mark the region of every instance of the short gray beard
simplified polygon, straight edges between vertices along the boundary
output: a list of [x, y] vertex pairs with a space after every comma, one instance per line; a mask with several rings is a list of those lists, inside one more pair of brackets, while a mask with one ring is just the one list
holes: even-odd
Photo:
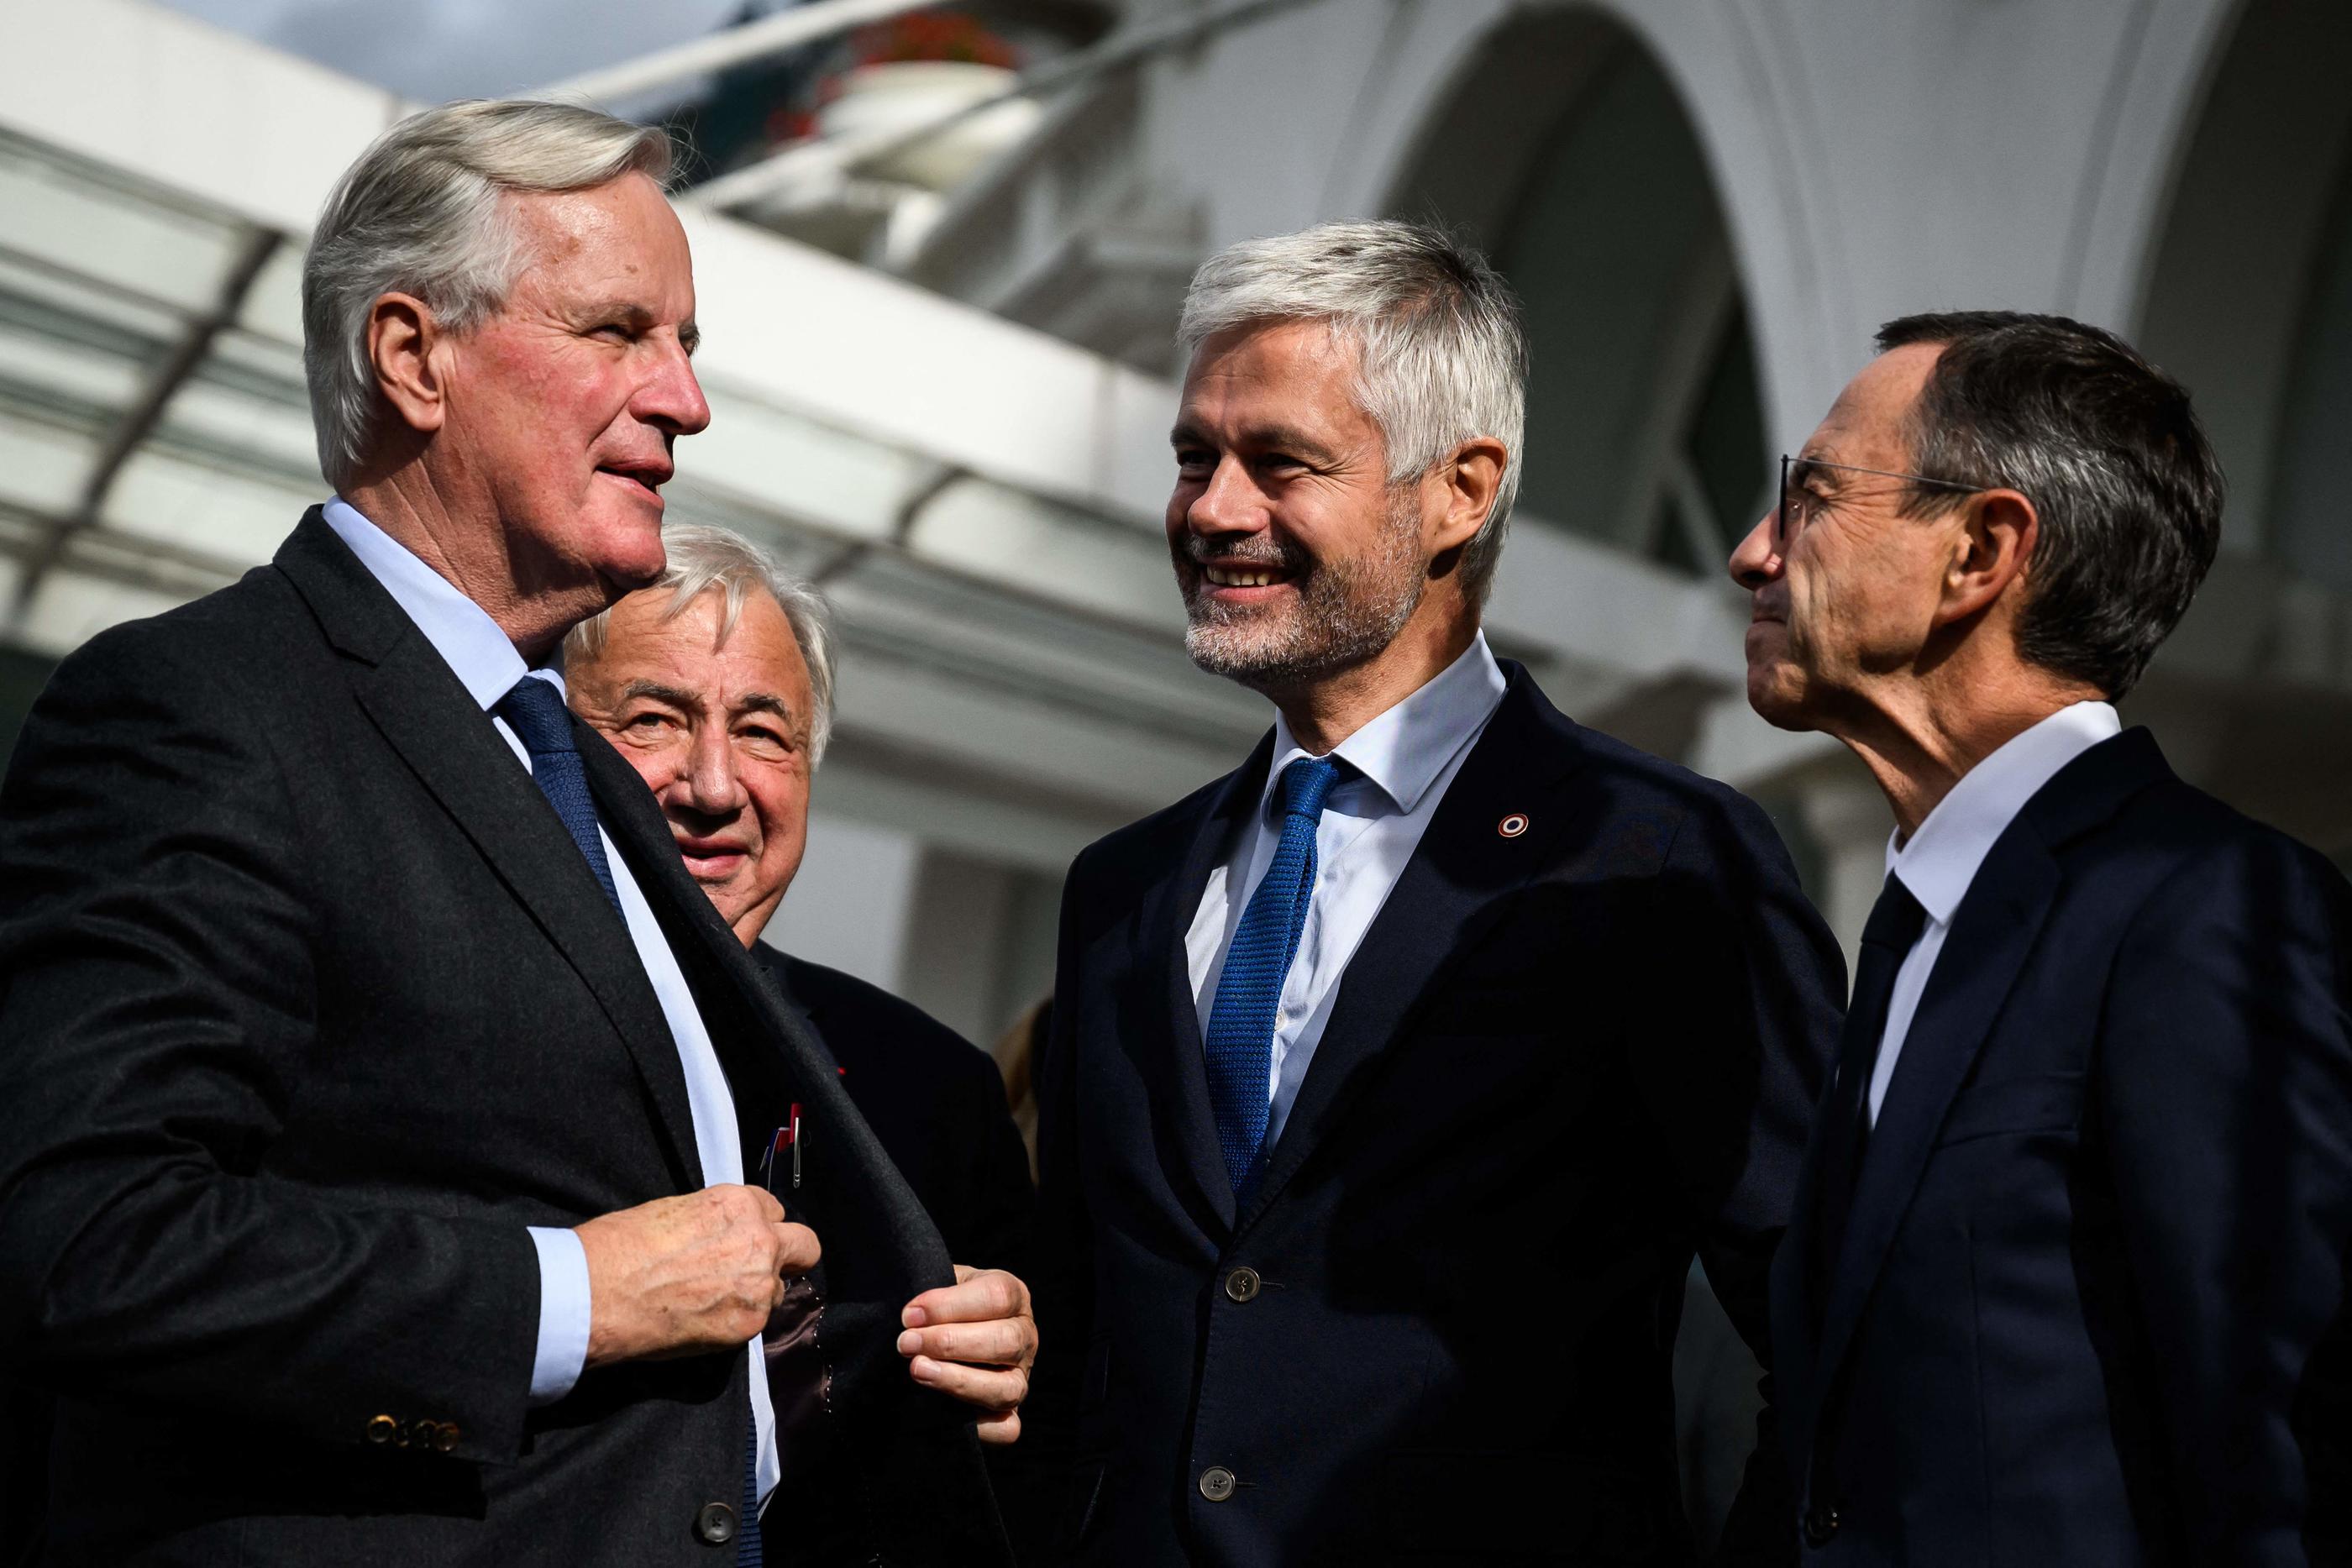
[[1312, 562], [1295, 547], [1268, 534], [1253, 549], [1217, 546], [1213, 554], [1288, 570], [1299, 595], [1291, 614], [1228, 608], [1207, 597], [1197, 552], [1211, 548], [1189, 533], [1175, 548], [1186, 562], [1187, 653], [1199, 668], [1263, 692], [1294, 689], [1365, 663], [1385, 650], [1407, 624], [1427, 589], [1427, 564], [1419, 552], [1417, 497], [1408, 496], [1392, 507], [1374, 547], [1361, 557], [1343, 561]]

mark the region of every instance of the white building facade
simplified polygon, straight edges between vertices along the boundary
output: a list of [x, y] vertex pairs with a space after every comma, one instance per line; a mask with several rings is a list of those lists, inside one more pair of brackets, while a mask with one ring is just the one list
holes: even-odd
[[[2116, 328], [2192, 387], [2232, 480], [2223, 560], [2126, 716], [2151, 725], [2183, 774], [2341, 857], [2352, 845], [2352, 8], [2272, 0], [1129, 0], [1012, 137], [947, 189], [908, 193], [857, 179], [751, 198], [689, 193], [714, 428], [681, 444], [674, 515], [735, 525], [774, 545], [835, 598], [846, 637], [835, 747], [818, 779], [810, 856], [775, 937], [898, 988], [984, 1040], [1048, 985], [1058, 875], [1078, 846], [1230, 768], [1267, 720], [1262, 704], [1188, 667], [1161, 537], [1175, 308], [1192, 264], [1232, 239], [1368, 214], [1440, 218], [1487, 247], [1525, 299], [1534, 353], [1525, 486], [1489, 628], [1572, 715], [1750, 790], [1772, 809], [1834, 926], [1851, 942], [1876, 890], [1888, 818], [1839, 747], [1762, 727], [1741, 699], [1743, 601], [1719, 563], [1886, 318], [1934, 308], [2050, 309]], [[387, 94], [133, 0], [0, 1], [16, 68], [0, 103], [0, 727], [12, 727], [49, 662], [104, 624], [200, 593], [260, 561], [320, 490], [300, 391], [295, 290], [303, 234], [334, 175], [404, 105]], [[1121, 54], [1115, 45], [1158, 29], [1172, 46]], [[853, 199], [890, 221], [844, 228]]]

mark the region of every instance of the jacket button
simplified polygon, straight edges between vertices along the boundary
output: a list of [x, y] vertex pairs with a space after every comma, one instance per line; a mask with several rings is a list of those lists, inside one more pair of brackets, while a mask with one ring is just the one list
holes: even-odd
[[1213, 1466], [1202, 1471], [1198, 1481], [1198, 1490], [1203, 1498], [1212, 1502], [1220, 1502], [1229, 1500], [1235, 1490], [1236, 1479], [1231, 1470], [1222, 1466]]
[[1814, 1547], [1825, 1546], [1836, 1535], [1840, 1523], [1839, 1514], [1834, 1508], [1817, 1504], [1807, 1511], [1802, 1520], [1803, 1534], [1808, 1544]]
[[431, 1446], [437, 1452], [445, 1454], [452, 1452], [461, 1440], [459, 1428], [454, 1424], [444, 1423], [439, 1425], [433, 1434]]
[[707, 1543], [717, 1545], [727, 1543], [734, 1539], [737, 1532], [737, 1513], [730, 1505], [717, 1502], [704, 1504], [697, 1514], [695, 1527], [698, 1537]]
[[365, 1439], [372, 1444], [383, 1445], [391, 1442], [399, 1428], [399, 1423], [388, 1415], [380, 1415], [368, 1421], [365, 1429]]
[[1255, 1299], [1260, 1292], [1262, 1286], [1262, 1277], [1253, 1269], [1244, 1266], [1235, 1268], [1225, 1276], [1224, 1292], [1234, 1303], [1245, 1303]]

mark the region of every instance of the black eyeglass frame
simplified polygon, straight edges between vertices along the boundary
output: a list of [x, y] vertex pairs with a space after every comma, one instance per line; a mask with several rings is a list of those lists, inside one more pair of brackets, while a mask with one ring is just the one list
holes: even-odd
[[[1897, 479], [1963, 494], [1983, 494], [2006, 486], [1979, 486], [1922, 475], [1887, 471], [1810, 458], [1802, 459], [1809, 466]], [[1789, 537], [1786, 517], [1790, 467], [1795, 459], [1784, 453], [1780, 457], [1780, 484], [1775, 495], [1773, 541], [1776, 554], [1785, 549]]]

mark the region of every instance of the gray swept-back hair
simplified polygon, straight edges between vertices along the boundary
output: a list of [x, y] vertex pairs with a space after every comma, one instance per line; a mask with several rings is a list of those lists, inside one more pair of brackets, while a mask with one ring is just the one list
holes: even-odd
[[[724, 600], [719, 632], [721, 641], [734, 632], [750, 593], [763, 592], [782, 611], [809, 672], [811, 693], [809, 754], [812, 768], [821, 760], [831, 733], [835, 685], [835, 653], [829, 608], [818, 590], [784, 568], [765, 550], [736, 533], [711, 526], [677, 523], [662, 529], [667, 562], [663, 575], [639, 592], [667, 592], [672, 595], [661, 616], [666, 622], [682, 614], [705, 592], [718, 592]], [[602, 656], [609, 642], [609, 609], [574, 626], [564, 642], [565, 658], [591, 661]]]
[[1459, 569], [1473, 602], [1484, 602], [1500, 554], [1521, 473], [1528, 353], [1517, 302], [1507, 283], [1476, 251], [1434, 227], [1394, 220], [1329, 223], [1292, 234], [1240, 242], [1212, 257], [1194, 273], [1181, 317], [1178, 343], [1188, 356], [1212, 335], [1239, 326], [1284, 320], [1320, 320], [1356, 352], [1358, 402], [1384, 438], [1391, 486], [1418, 478], [1468, 439], [1486, 435], [1506, 444], [1506, 465], [1486, 522], [1464, 549]]
[[382, 405], [365, 337], [373, 302], [387, 291], [413, 294], [455, 332], [470, 331], [499, 308], [529, 258], [506, 197], [511, 193], [551, 193], [593, 188], [635, 172], [666, 182], [673, 155], [667, 133], [580, 107], [549, 102], [469, 100], [428, 110], [399, 121], [374, 141], [338, 183], [320, 214], [302, 271], [304, 360], [321, 471], [339, 488], [349, 482], [367, 451]]

